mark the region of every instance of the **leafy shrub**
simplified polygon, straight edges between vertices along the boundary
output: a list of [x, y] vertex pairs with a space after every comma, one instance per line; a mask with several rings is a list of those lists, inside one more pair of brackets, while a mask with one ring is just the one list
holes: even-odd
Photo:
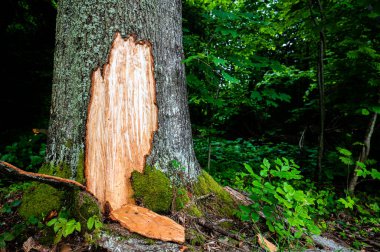
[[[301, 154], [298, 146], [282, 142], [277, 144], [273, 143], [265, 143], [265, 144], [258, 140], [244, 140], [240, 138], [233, 140], [228, 140], [220, 138], [213, 138], [211, 145], [211, 160], [210, 171], [207, 171], [220, 182], [225, 185], [231, 184], [236, 172], [240, 172], [243, 171], [242, 163], [248, 164], [252, 167], [257, 167], [257, 164], [260, 164], [264, 158], [270, 159], [274, 159], [279, 156], [286, 156], [292, 159], [296, 159], [302, 163], [302, 172], [308, 172], [314, 170], [313, 160], [316, 160], [317, 148], [305, 148], [302, 155]], [[208, 155], [208, 150], [209, 146], [206, 138], [195, 138], [194, 141], [195, 151], [201, 166], [207, 169]]]
[[24, 170], [36, 172], [41, 166], [44, 161], [46, 149], [46, 144], [44, 143], [46, 139], [45, 135], [40, 134], [36, 135], [32, 134], [34, 135], [21, 136], [18, 141], [10, 145], [6, 146], [0, 155], [0, 160], [2, 160], [11, 163], [16, 166], [24, 169]]
[[54, 244], [56, 244], [61, 241], [62, 237], [66, 237], [72, 234], [76, 231], [80, 232], [81, 230], [81, 224], [74, 219], [69, 220], [64, 217], [58, 216], [58, 218], [54, 218], [50, 220], [47, 224], [47, 226], [53, 226], [54, 231], [56, 234], [56, 236], [54, 240]]
[[287, 239], [291, 238], [296, 239], [301, 237], [304, 232], [308, 233], [319, 234], [320, 230], [313, 220], [320, 211], [317, 204], [324, 205], [324, 201], [320, 199], [318, 202], [313, 191], [297, 190], [295, 181], [303, 179], [298, 166], [291, 160], [284, 158], [280, 159], [278, 158], [272, 163], [265, 158], [260, 166], [260, 170], [257, 174], [249, 164], [244, 165], [246, 172], [240, 172], [236, 178], [235, 185], [239, 188], [250, 193], [250, 196], [254, 203], [248, 206], [240, 206], [241, 211], [239, 215], [242, 220], [255, 222], [259, 221], [259, 213], [262, 212], [266, 220], [266, 224], [270, 231], [276, 233], [280, 239]]

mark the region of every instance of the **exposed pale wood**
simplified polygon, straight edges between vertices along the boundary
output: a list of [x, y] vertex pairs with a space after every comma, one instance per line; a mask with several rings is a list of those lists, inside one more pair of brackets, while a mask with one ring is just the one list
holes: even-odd
[[145, 165], [145, 157], [150, 154], [154, 131], [158, 128], [155, 84], [151, 44], [147, 42], [136, 42], [133, 36], [124, 39], [117, 32], [109, 56], [109, 63], [103, 66], [102, 72], [99, 68], [93, 72], [92, 79], [91, 96], [88, 113], [86, 137], [85, 174], [88, 188], [99, 200], [102, 206], [109, 202], [111, 209], [118, 209], [128, 203], [134, 203], [130, 179], [132, 171], [136, 170], [142, 172]]
[[258, 241], [259, 245], [267, 251], [273, 252], [277, 252], [278, 250], [278, 249], [274, 244], [270, 242], [260, 234], [257, 234]]
[[73, 180], [57, 177], [49, 175], [30, 172], [25, 171], [10, 164], [6, 162], [2, 161], [0, 161], [0, 173], [5, 173], [13, 175], [19, 178], [34, 180], [45, 183], [53, 185], [58, 185], [67, 187], [76, 188], [83, 190], [86, 190], [86, 187], [78, 182]]
[[129, 230], [129, 231], [137, 233], [147, 237], [161, 240], [166, 241], [173, 241], [179, 243], [183, 243], [185, 240], [185, 231], [184, 227], [178, 224], [171, 219], [167, 217], [157, 214], [145, 208], [140, 207], [135, 205], [128, 204], [119, 209], [112, 211], [110, 217], [113, 219], [118, 221], [121, 225]]

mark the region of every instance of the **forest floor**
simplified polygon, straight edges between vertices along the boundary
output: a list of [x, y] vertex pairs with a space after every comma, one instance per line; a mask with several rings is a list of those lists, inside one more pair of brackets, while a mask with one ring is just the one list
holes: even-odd
[[[47, 233], [46, 223], [33, 223], [32, 219], [27, 223], [19, 216], [17, 211], [22, 195], [21, 191], [16, 191], [5, 197], [1, 197], [0, 210], [0, 232], [2, 241], [6, 242], [6, 248], [0, 249], [0, 251], [37, 251], [41, 252], [100, 251], [277, 251], [313, 251], [331, 251], [311, 243], [309, 239], [301, 239], [294, 243], [277, 242], [276, 236], [271, 236], [264, 224], [254, 224], [247, 222], [243, 222], [236, 218], [227, 217], [210, 209], [205, 209], [203, 217], [195, 217], [182, 212], [173, 213], [170, 217], [175, 220], [186, 228], [186, 243], [181, 245], [148, 239], [129, 232], [118, 224], [105, 218], [103, 230], [99, 235], [71, 235], [55, 245], [46, 241], [45, 237]], [[355, 251], [380, 251], [380, 234], [373, 231], [375, 226], [362, 226], [349, 216], [342, 213], [325, 220], [327, 227], [321, 236], [335, 242], [349, 251], [359, 241], [362, 249]], [[258, 242], [258, 233], [267, 239]], [[208, 199], [204, 199], [203, 206], [207, 206]]]

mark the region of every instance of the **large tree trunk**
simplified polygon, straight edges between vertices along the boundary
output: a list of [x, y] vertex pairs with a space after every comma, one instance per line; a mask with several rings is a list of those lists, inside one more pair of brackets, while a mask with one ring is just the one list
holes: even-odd
[[54, 165], [59, 165], [71, 170], [71, 178], [79, 180], [83, 175], [83, 164], [85, 172], [86, 186], [99, 200], [103, 207], [107, 201], [113, 210], [133, 201], [129, 180], [131, 172], [135, 170], [142, 171], [147, 164], [164, 171], [170, 167], [170, 162], [176, 159], [185, 169], [185, 182], [194, 179], [199, 175], [199, 165], [194, 155], [187, 98], [183, 60], [181, 0], [144, 0], [140, 1], [124, 0], [61, 0], [58, 4], [53, 89], [47, 156], [47, 161]]

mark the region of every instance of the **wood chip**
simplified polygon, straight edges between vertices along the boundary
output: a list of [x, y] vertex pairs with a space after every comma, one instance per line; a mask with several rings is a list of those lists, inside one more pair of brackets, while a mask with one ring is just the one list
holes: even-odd
[[160, 215], [148, 209], [134, 205], [128, 204], [121, 208], [111, 212], [110, 217], [114, 220], [118, 221], [121, 225], [131, 231], [150, 238], [157, 239], [164, 241], [171, 241], [179, 243], [185, 243], [185, 231], [184, 227], [180, 225], [171, 219], [165, 216]]
[[277, 252], [278, 250], [278, 249], [274, 244], [270, 242], [260, 234], [257, 235], [259, 245], [264, 249], [267, 251], [273, 252]]

